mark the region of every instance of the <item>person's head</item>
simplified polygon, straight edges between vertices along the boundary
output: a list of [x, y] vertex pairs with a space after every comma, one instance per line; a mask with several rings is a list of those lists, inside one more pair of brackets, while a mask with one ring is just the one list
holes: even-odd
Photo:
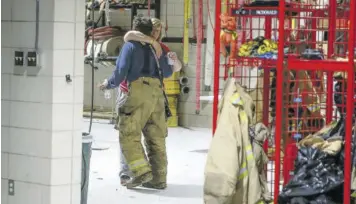
[[161, 20], [160, 20], [156, 18], [152, 18], [151, 20], [152, 22], [153, 28], [151, 36], [156, 40], [158, 41], [162, 41], [161, 40], [163, 36], [162, 35], [162, 26], [163, 28], [162, 24]]
[[146, 17], [140, 16], [136, 16], [133, 21], [133, 30], [135, 30], [140, 32], [146, 35], [150, 36], [152, 32], [153, 27], [151, 19], [150, 19]]

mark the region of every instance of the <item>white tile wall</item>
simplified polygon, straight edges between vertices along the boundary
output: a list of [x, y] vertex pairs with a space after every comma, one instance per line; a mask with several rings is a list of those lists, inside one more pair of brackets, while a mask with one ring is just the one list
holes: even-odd
[[17, 76], [13, 75], [12, 77], [11, 75], [11, 84], [10, 88], [11, 92], [11, 99], [16, 101], [27, 102], [35, 102], [50, 103], [52, 100], [52, 77], [43, 77], [21, 76]]
[[50, 104], [37, 103], [25, 102], [11, 101], [11, 103], [9, 102], [10, 106], [11, 116], [10, 120], [11, 126], [15, 127], [26, 128], [41, 130], [51, 130], [52, 124], [52, 105]]
[[54, 158], [68, 158], [72, 157], [73, 145], [73, 132], [71, 131], [60, 131], [56, 132], [53, 132], [51, 140], [50, 151], [51, 149], [51, 157]]
[[11, 6], [12, 0], [2, 0], [1, 3], [1, 20], [3, 21], [7, 21], [11, 20], [11, 9], [7, 9], [10, 8], [11, 8]]
[[84, 22], [79, 22], [81, 23], [76, 23], [75, 26], [75, 49], [82, 50], [84, 46], [85, 42], [85, 40], [83, 36], [84, 36], [85, 24]]
[[9, 137], [10, 133], [10, 128], [8, 127], [1, 126], [1, 152], [9, 152], [9, 147], [10, 135]]
[[51, 152], [51, 148], [52, 132], [40, 130], [16, 128], [11, 127], [9, 130], [9, 152], [13, 154], [18, 154], [31, 156], [36, 157], [49, 157]]
[[70, 0], [55, 0], [54, 21], [59, 22], [75, 22], [76, 18], [76, 13], [75, 15], [76, 7], [76, 1]]
[[72, 130], [73, 128], [74, 123], [73, 118], [73, 104], [52, 104], [51, 109], [52, 107], [52, 130], [55, 131], [65, 131]]
[[1, 100], [1, 110], [2, 108], [1, 115], [1, 122], [2, 126], [9, 126], [10, 124], [10, 112], [11, 114], [10, 106], [11, 108], [10, 103], [10, 101]]
[[[66, 75], [61, 75], [63, 76], [53, 77], [52, 80], [53, 86], [52, 93], [53, 91], [52, 102], [55, 103], [72, 103], [74, 99], [74, 86], [75, 82], [67, 82], [64, 76]], [[71, 79], [74, 80], [74, 79], [71, 73]]]
[[76, 9], [76, 13], [75, 11], [76, 17], [76, 22], [79, 23], [77, 22], [83, 23], [85, 20], [85, 10], [82, 8], [85, 8], [85, 1], [78, 0], [74, 2], [77, 4], [75, 5]]
[[[12, 60], [4, 60], [5, 59], [14, 59], [14, 53], [12, 48], [4, 48], [2, 47], [1, 50], [1, 56], [3, 60], [2, 60], [1, 61], [1, 73], [4, 74], [11, 74], [13, 73], [13, 69], [14, 65], [12, 64], [14, 64]], [[3, 30], [1, 37], [3, 37], [3, 33], [7, 31], [5, 31]], [[4, 46], [3, 41], [2, 39], [2, 45], [3, 47]]]
[[82, 130], [83, 128], [83, 103], [79, 103], [74, 105], [73, 124], [73, 130]]
[[79, 184], [73, 184], [72, 187], [72, 193], [71, 200], [72, 202], [70, 203], [74, 204], [78, 204], [80, 203], [81, 195], [81, 185]]
[[11, 38], [10, 36], [11, 42], [11, 46], [15, 48], [34, 48], [35, 44], [34, 38], [35, 39], [36, 26], [35, 22], [11, 22]]
[[11, 11], [13, 21], [35, 21], [36, 17], [36, 12], [35, 14], [36, 8], [36, 1], [28, 1], [16, 0], [12, 0], [12, 13]]
[[23, 203], [40, 204], [49, 203], [49, 199], [50, 193], [46, 188], [48, 188], [48, 187], [37, 184], [15, 181], [15, 196], [8, 196], [8, 204], [25, 204]]
[[[9, 169], [8, 178], [18, 181], [27, 182], [46, 185], [51, 185], [51, 159], [45, 158], [34, 157], [25, 155], [9, 154]], [[15, 187], [15, 191], [16, 189], [18, 187]]]
[[84, 50], [82, 49], [78, 50], [75, 50], [74, 57], [74, 59], [76, 59], [74, 63], [74, 76], [84, 76], [84, 62], [83, 64], [84, 58]]
[[73, 171], [72, 177], [72, 181], [71, 179], [72, 184], [80, 184], [81, 182], [81, 170], [82, 164], [81, 166], [82, 158], [81, 156], [78, 157], [76, 157], [72, 159], [72, 173]]
[[[54, 41], [54, 23], [50, 22], [40, 22], [39, 25], [39, 41], [38, 41], [40, 50], [41, 49], [45, 49], [47, 53], [48, 51], [46, 50], [52, 50], [55, 42]], [[41, 65], [43, 65], [42, 63]], [[42, 57], [43, 59], [43, 56]]]
[[[53, 70], [53, 76], [60, 76], [64, 78], [64, 76], [68, 74], [73, 75], [74, 71], [74, 50], [72, 49], [62, 49], [60, 50], [54, 50], [53, 53], [53, 66], [52, 64]], [[73, 41], [71, 45], [73, 49]], [[78, 59], [76, 58], [76, 60], [80, 60]], [[82, 62], [84, 61], [83, 59]]]
[[[58, 186], [52, 186], [48, 189], [50, 193], [49, 202], [52, 204], [67, 204], [71, 203], [71, 194], [72, 188], [71, 190], [71, 185], [62, 185]], [[77, 203], [79, 204], [79, 202]]]
[[1, 44], [2, 48], [4, 47], [8, 47], [7, 48], [12, 46], [12, 23], [10, 22], [2, 21], [1, 26], [2, 33], [1, 34]]
[[[54, 16], [53, 12], [55, 8], [55, 2], [52, 0], [48, 1], [40, 1], [40, 7], [39, 20], [42, 22], [52, 22], [54, 20]], [[43, 8], [45, 9], [42, 9]]]
[[81, 157], [82, 153], [82, 149], [80, 148], [78, 148], [78, 146], [82, 146], [82, 130], [77, 130], [79, 131], [73, 131], [72, 135], [73, 143], [72, 148], [73, 146], [72, 155], [74, 157]]
[[6, 179], [1, 179], [1, 203], [4, 204], [8, 204], [8, 180]]
[[[50, 170], [51, 177], [50, 184], [53, 185], [68, 185], [72, 183], [72, 158], [62, 158], [60, 159], [52, 159], [51, 162], [51, 172]], [[81, 170], [76, 170], [79, 171]]]
[[1, 155], [1, 163], [2, 161], [1, 170], [1, 178], [8, 178], [9, 162], [9, 154], [7, 153], [2, 152]]
[[[81, 139], [81, 131], [82, 117], [78, 116], [82, 114], [83, 92], [83, 66], [84, 24], [84, 1], [80, 0], [52, 0], [40, 1], [39, 46], [39, 62], [40, 68], [20, 67], [14, 67], [14, 51], [33, 51], [35, 44], [35, 1], [9, 0], [2, 0], [2, 7], [2, 60], [1, 64], [2, 82], [2, 128], [1, 132], [2, 148], [2, 204], [22, 204], [26, 203], [37, 204], [79, 204], [80, 197]], [[15, 180], [15, 196], [8, 196], [7, 186], [7, 179]], [[73, 81], [68, 83], [64, 80], [67, 74], [71, 75]]]
[[1, 77], [1, 99], [5, 99], [9, 100], [10, 98], [10, 92], [11, 94], [10, 90], [11, 80], [11, 75], [7, 74], [2, 74]]
[[74, 103], [79, 104], [83, 104], [84, 96], [84, 76], [76, 76], [73, 78], [74, 92]]
[[[74, 49], [74, 45], [75, 37], [74, 38], [75, 30], [75, 24], [73, 23], [69, 23], [55, 22], [54, 25], [54, 49], [63, 50], [72, 50]], [[66, 13], [62, 11], [63, 13], [62, 15]], [[84, 35], [83, 33], [83, 37], [84, 39]]]

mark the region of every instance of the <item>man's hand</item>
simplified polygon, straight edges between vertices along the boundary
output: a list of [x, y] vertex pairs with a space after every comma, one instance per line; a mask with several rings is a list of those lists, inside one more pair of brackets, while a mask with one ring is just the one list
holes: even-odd
[[158, 58], [160, 58], [162, 54], [162, 48], [160, 44], [161, 43], [156, 42], [158, 41], [153, 41], [152, 45], [155, 51]]
[[108, 80], [106, 79], [102, 82], [104, 83], [99, 84], [98, 87], [100, 90], [105, 90], [108, 84]]

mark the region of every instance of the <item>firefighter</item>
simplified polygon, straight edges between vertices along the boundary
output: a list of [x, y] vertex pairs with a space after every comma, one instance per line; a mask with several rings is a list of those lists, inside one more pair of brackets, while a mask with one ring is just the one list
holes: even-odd
[[[173, 61], [172, 68], [173, 72], [177, 72], [181, 70], [182, 66], [181, 62], [177, 57], [176, 53], [170, 51], [166, 45], [161, 42], [162, 36], [162, 28], [163, 26], [160, 20], [156, 18], [151, 19], [153, 25], [153, 29], [151, 35], [149, 36], [135, 30], [129, 31], [125, 34], [124, 39], [125, 42], [131, 41], [135, 41], [148, 43], [152, 45], [155, 50], [157, 56], [161, 56], [163, 51], [170, 54], [169, 58]], [[125, 186], [127, 182], [131, 179], [131, 174], [128, 167], [125, 159], [121, 153], [120, 160], [120, 175], [121, 185]], [[159, 184], [154, 185], [152, 184], [144, 184], [145, 187], [153, 188], [158, 189], [162, 189], [166, 188], [166, 182], [162, 182]], [[127, 91], [127, 85], [124, 81], [120, 86], [121, 92]]]
[[[165, 145], [166, 134], [165, 107], [162, 87], [157, 70], [157, 63], [154, 52], [152, 52], [150, 45], [144, 43], [131, 41], [124, 44], [117, 60], [116, 69], [111, 77], [99, 86], [102, 89], [108, 89], [117, 88], [125, 79], [128, 83], [128, 92], [126, 101], [119, 109], [119, 120], [118, 125], [120, 145], [122, 149], [123, 155], [126, 160], [133, 177], [127, 184], [127, 188], [133, 188], [142, 184], [149, 185], [166, 186], [167, 166], [166, 143]], [[135, 17], [133, 24], [134, 30], [138, 31], [146, 35], [150, 35], [152, 31], [152, 23], [150, 19], [143, 17]], [[162, 56], [158, 60], [164, 77], [169, 77], [173, 74], [171, 66], [168, 63], [167, 53], [163, 52]], [[143, 131], [147, 146], [149, 162], [147, 160], [141, 142], [141, 133]]]

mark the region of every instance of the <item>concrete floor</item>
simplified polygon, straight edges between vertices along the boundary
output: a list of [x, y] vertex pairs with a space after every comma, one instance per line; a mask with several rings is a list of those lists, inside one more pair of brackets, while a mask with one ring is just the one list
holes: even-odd
[[[145, 189], [129, 190], [120, 186], [118, 177], [119, 167], [119, 156], [117, 132], [113, 128], [107, 121], [101, 120], [95, 120], [93, 124], [92, 131], [95, 141], [92, 147], [105, 150], [94, 150], [92, 154], [91, 163], [88, 204], [98, 204], [103, 203], [112, 204], [116, 203], [139, 204], [158, 204], [162, 203], [169, 204], [197, 204], [203, 202], [202, 198], [204, 173], [204, 169], [207, 151], [211, 140], [211, 130], [198, 128], [191, 129], [179, 128], [170, 128], [167, 140], [168, 164], [168, 188], [163, 191]], [[90, 125], [86, 120], [85, 125]]]

